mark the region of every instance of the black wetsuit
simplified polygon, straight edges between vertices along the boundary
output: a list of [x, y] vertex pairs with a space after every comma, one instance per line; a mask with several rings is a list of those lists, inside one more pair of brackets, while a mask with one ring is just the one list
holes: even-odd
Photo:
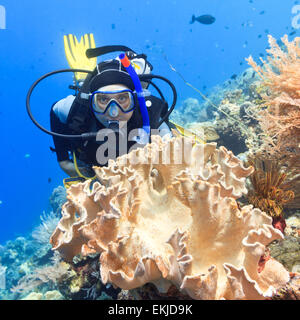
[[[69, 139], [53, 136], [54, 143], [58, 161], [70, 160], [70, 152], [75, 151], [76, 157], [81, 161], [90, 166], [95, 165], [107, 165], [105, 164], [99, 164], [96, 158], [96, 152], [100, 145], [106, 141], [96, 141], [96, 139], [86, 141], [82, 141], [79, 139]], [[53, 110], [54, 104], [51, 109], [50, 116], [51, 130], [54, 132], [64, 134], [80, 134], [86, 132], [97, 132], [101, 129], [105, 129], [105, 126], [98, 121], [91, 110], [88, 110], [88, 125], [75, 129], [71, 129], [69, 124], [72, 122], [72, 117], [75, 106], [72, 106], [69, 114], [66, 123], [61, 122], [59, 118]], [[169, 107], [162, 100], [154, 96], [150, 96], [145, 99], [151, 101], [151, 106], [147, 108], [149, 116], [150, 124], [151, 129], [157, 129], [160, 120], [166, 113]], [[127, 123], [127, 152], [137, 141], [128, 141], [128, 135], [132, 129], [142, 128], [143, 124], [142, 117], [139, 107], [136, 107], [131, 118]], [[118, 136], [117, 134], [116, 152], [116, 156], [119, 156], [119, 145]], [[167, 118], [164, 122], [170, 127]]]

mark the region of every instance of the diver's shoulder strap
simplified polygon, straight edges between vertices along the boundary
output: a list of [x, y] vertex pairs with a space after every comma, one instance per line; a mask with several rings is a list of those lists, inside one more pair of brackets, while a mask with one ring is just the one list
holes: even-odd
[[71, 131], [75, 133], [83, 133], [88, 131], [92, 118], [92, 116], [89, 109], [89, 105], [80, 100], [76, 98], [73, 103], [67, 119], [67, 124]]
[[[160, 121], [163, 116], [167, 113], [168, 109], [168, 105], [166, 101], [160, 99], [160, 98], [154, 96], [150, 96], [146, 98], [146, 104], [148, 110], [150, 122], [150, 125], [152, 129], [157, 129]], [[148, 100], [149, 102], [148, 104], [147, 102]]]
[[89, 90], [90, 92], [89, 86], [90, 80], [94, 73], [87, 76], [78, 93], [72, 104], [67, 120], [68, 127], [74, 132], [79, 133], [87, 132], [90, 126], [93, 117], [92, 113], [90, 109], [89, 100]]

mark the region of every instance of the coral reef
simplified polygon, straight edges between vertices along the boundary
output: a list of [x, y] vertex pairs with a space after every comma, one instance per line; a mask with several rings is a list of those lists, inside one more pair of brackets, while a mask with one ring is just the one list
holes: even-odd
[[249, 63], [262, 79], [264, 85], [269, 88], [269, 95], [263, 95], [264, 104], [268, 107], [262, 111], [259, 118], [260, 124], [266, 135], [267, 142], [271, 145], [270, 152], [278, 152], [293, 158], [299, 163], [300, 153], [300, 86], [299, 81], [300, 73], [299, 69], [300, 65], [300, 38], [296, 38], [291, 42], [288, 41], [287, 35], [281, 39], [287, 50], [280, 48], [275, 39], [269, 35], [270, 50], [266, 50], [269, 54], [267, 62], [262, 59], [263, 67], [257, 65], [251, 56], [247, 60]]
[[43, 300], [43, 295], [42, 293], [32, 292], [25, 297], [20, 300]]
[[298, 237], [286, 236], [284, 239], [275, 241], [275, 242], [269, 245], [270, 252], [271, 256], [282, 263], [286, 268], [288, 270], [291, 272], [299, 272], [300, 264], [300, 238]]
[[[0, 300], [34, 300], [39, 299], [43, 300], [72, 299], [116, 299], [120, 290], [112, 287], [107, 287], [101, 283], [99, 271], [99, 262], [97, 258], [93, 259], [95, 260], [77, 257], [69, 264], [60, 260], [59, 252], [53, 252], [49, 243], [49, 239], [59, 220], [61, 205], [66, 199], [66, 193], [63, 187], [58, 187], [53, 190], [50, 200], [53, 211], [48, 213], [44, 211], [40, 218], [40, 224], [34, 227], [31, 233], [23, 237], [18, 237], [0, 246], [0, 291]], [[2, 270], [4, 274], [1, 275]]]
[[50, 202], [50, 204], [54, 213], [57, 217], [60, 217], [60, 213], [62, 205], [66, 202], [66, 191], [64, 187], [63, 186], [59, 186], [55, 188], [52, 193], [49, 200]]
[[263, 66], [258, 66], [251, 56], [247, 60], [260, 77], [264, 86], [268, 88], [267, 94], [262, 95], [264, 102], [258, 111], [256, 117], [263, 131], [262, 137], [264, 141], [261, 149], [267, 154], [281, 162], [285, 161], [285, 166], [288, 167], [292, 174], [291, 182], [295, 193], [295, 199], [291, 204], [296, 208], [300, 208], [300, 84], [299, 80], [300, 76], [300, 46], [300, 38], [296, 37], [293, 41], [289, 42], [286, 34], [282, 39], [283, 48], [279, 46], [274, 38], [269, 35], [269, 39], [270, 49], [267, 51], [269, 55], [266, 61], [261, 59]]
[[249, 202], [254, 206], [265, 212], [273, 218], [273, 226], [283, 232], [286, 226], [286, 224], [283, 215], [283, 208], [286, 203], [293, 200], [294, 196], [294, 192], [290, 190], [286, 190], [284, 183], [287, 176], [281, 169], [277, 161], [273, 159], [266, 159], [258, 157], [250, 158], [249, 156], [247, 164], [253, 166], [255, 170], [253, 174], [250, 176], [251, 186], [247, 197]]
[[32, 292], [25, 297], [20, 300], [63, 300], [64, 298], [59, 291], [55, 290], [51, 290], [53, 291], [48, 291], [44, 294], [35, 292]]
[[56, 214], [52, 211], [50, 213], [42, 212], [44, 213], [40, 216], [41, 224], [36, 227], [32, 232], [31, 235], [32, 237], [35, 241], [43, 246], [47, 246], [49, 243], [49, 239], [55, 228], [59, 219]]
[[215, 119], [213, 122], [214, 127], [220, 138], [218, 141], [218, 145], [224, 145], [236, 155], [247, 152], [251, 148], [257, 148], [260, 144], [258, 136], [260, 131], [256, 121], [252, 118], [252, 110], [256, 108], [254, 104], [248, 101], [241, 103], [240, 105], [235, 102], [230, 102], [227, 100], [223, 100], [218, 108], [218, 112], [215, 112]]
[[286, 235], [289, 235], [295, 237], [300, 237], [300, 212], [297, 212], [295, 213], [286, 219], [286, 222], [287, 226], [285, 232]]
[[69, 266], [65, 263], [60, 261], [60, 257], [57, 252], [52, 259], [53, 263], [49, 266], [43, 266], [45, 267], [35, 269], [34, 271], [26, 275], [19, 280], [17, 285], [12, 288], [11, 291], [20, 293], [32, 290], [44, 283], [50, 283], [56, 284], [64, 278], [70, 277], [70, 273]]
[[[175, 296], [177, 301], [178, 300], [192, 300], [192, 299], [189, 295], [181, 293], [180, 291], [175, 285], [171, 285], [168, 289], [167, 292], [160, 292], [155, 285], [151, 283], [147, 283], [141, 287], [136, 288], [128, 291], [128, 296], [129, 296], [126, 300], [133, 298], [135, 300], [173, 300]], [[122, 298], [125, 299], [125, 297]]]
[[173, 284], [182, 294], [186, 294], [195, 299], [262, 299], [273, 294], [277, 288], [286, 284], [289, 279], [289, 274], [280, 263], [272, 258], [261, 261], [266, 251], [266, 245], [274, 240], [283, 238], [283, 234], [272, 226], [272, 219], [258, 209], [253, 209], [251, 205], [240, 208], [235, 200], [246, 194], [245, 179], [252, 173], [253, 167], [245, 168], [241, 161], [223, 147], [217, 149], [215, 143], [205, 144], [194, 144], [191, 139], [177, 137], [165, 142], [159, 137], [153, 137], [152, 142], [142, 149], [135, 150], [109, 163], [108, 167], [94, 168], [99, 181], [90, 186], [90, 181], [72, 186], [68, 191], [68, 202], [62, 207], [62, 218], [51, 238], [51, 244], [67, 261], [71, 261], [75, 255], [81, 254], [86, 255], [100, 253], [101, 277], [103, 284], [109, 283], [126, 290], [140, 287], [147, 283], [153, 283], [159, 291], [166, 294]]
[[194, 98], [187, 98], [187, 99], [183, 101], [183, 103], [175, 108], [170, 117], [170, 121], [171, 120], [180, 125], [183, 126], [187, 123], [194, 121], [199, 122], [206, 121], [208, 118], [207, 111], [206, 113], [206, 108], [201, 104], [200, 103], [198, 99]]
[[224, 146], [236, 155], [244, 153], [250, 149], [256, 149], [262, 144], [258, 135], [262, 132], [253, 114], [256, 114], [257, 106], [261, 104], [263, 100], [261, 96], [264, 92], [265, 87], [261, 85], [261, 81], [252, 68], [248, 68], [242, 74], [237, 76], [235, 80], [231, 80], [225, 81], [223, 85], [214, 87], [201, 103], [196, 99], [186, 99], [183, 104], [176, 108], [170, 117], [171, 120], [186, 128], [209, 129], [208, 135], [206, 137], [205, 141], [216, 141], [219, 146]]
[[271, 299], [274, 300], [300, 300], [300, 274], [291, 274], [291, 279], [286, 285], [281, 288], [279, 288], [277, 292]]
[[72, 263], [69, 265], [72, 270], [72, 276], [68, 279], [66, 281], [62, 281], [58, 284], [58, 288], [62, 294], [66, 297], [70, 299], [81, 300], [97, 300], [116, 299], [121, 289], [116, 289], [109, 285], [105, 285], [102, 283], [99, 268], [99, 254], [95, 254], [84, 257], [82, 255], [78, 255], [74, 257]]

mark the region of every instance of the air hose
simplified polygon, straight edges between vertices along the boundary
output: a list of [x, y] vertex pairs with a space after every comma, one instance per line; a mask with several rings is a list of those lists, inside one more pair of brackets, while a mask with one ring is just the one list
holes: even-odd
[[89, 140], [95, 138], [97, 134], [92, 132], [80, 134], [81, 135], [65, 135], [50, 131], [45, 128], [38, 123], [32, 114], [31, 110], [30, 101], [31, 96], [34, 89], [42, 80], [55, 74], [69, 72], [75, 73], [74, 72], [92, 73], [92, 71], [81, 69], [61, 69], [63, 70], [59, 70], [53, 71], [44, 75], [34, 82], [30, 88], [27, 94], [26, 101], [26, 109], [29, 116], [33, 123], [41, 130], [46, 133], [50, 135], [55, 136], [62, 138], [69, 138], [76, 139]]

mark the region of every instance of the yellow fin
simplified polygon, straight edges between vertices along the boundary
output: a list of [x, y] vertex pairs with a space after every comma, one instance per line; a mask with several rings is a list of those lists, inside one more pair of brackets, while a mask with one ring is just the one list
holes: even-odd
[[[93, 71], [97, 64], [97, 58], [93, 58], [89, 59], [86, 55], [86, 50], [90, 48], [95, 48], [95, 42], [94, 37], [92, 33], [86, 34], [80, 38], [80, 43], [77, 39], [73, 34], [64, 35], [64, 47], [67, 60], [70, 68], [77, 69], [83, 69]], [[77, 81], [86, 79], [87, 73], [83, 73], [75, 72], [75, 77]]]

